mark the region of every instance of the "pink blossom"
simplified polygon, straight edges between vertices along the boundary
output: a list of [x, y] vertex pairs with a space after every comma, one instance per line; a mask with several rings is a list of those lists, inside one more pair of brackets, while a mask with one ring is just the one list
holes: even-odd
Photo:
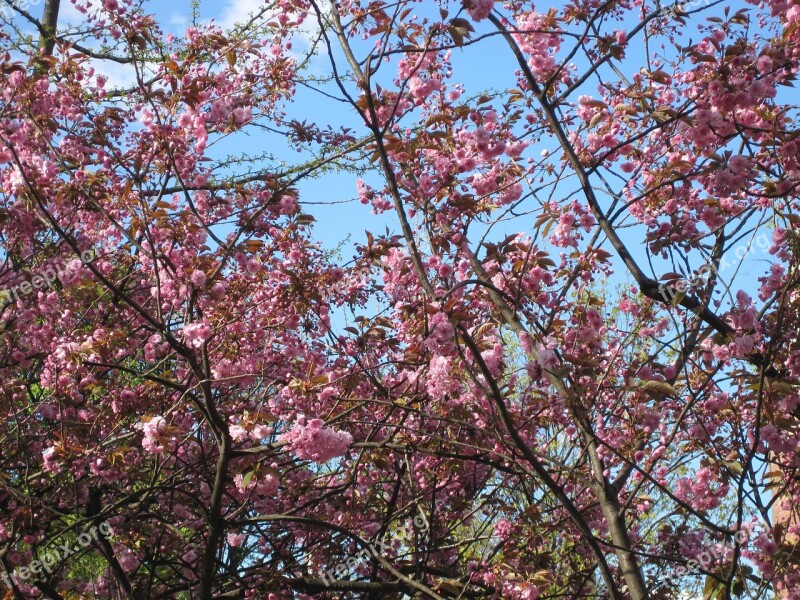
[[226, 286], [222, 282], [218, 282], [211, 286], [210, 292], [212, 296], [217, 299], [221, 299], [224, 295], [226, 291]]
[[504, 540], [508, 538], [512, 534], [513, 530], [513, 524], [509, 521], [505, 519], [501, 519], [495, 524], [494, 531], [495, 535], [499, 537]]
[[190, 279], [191, 283], [196, 287], [201, 287], [205, 284], [206, 280], [206, 276], [204, 272], [200, 270], [196, 270], [191, 274]]
[[503, 348], [501, 344], [494, 344], [492, 348], [481, 353], [481, 356], [491, 373], [496, 376], [499, 375], [501, 369], [503, 357]]
[[39, 414], [48, 419], [57, 419], [60, 412], [58, 407], [52, 404], [45, 403], [40, 405], [38, 409]]
[[437, 312], [430, 317], [429, 322], [429, 335], [425, 342], [426, 347], [433, 352], [440, 354], [447, 354], [453, 345], [453, 340], [455, 333], [455, 329], [451, 323], [448, 316], [442, 312]]
[[490, 13], [493, 7], [494, 0], [466, 0], [465, 4], [470, 15], [475, 21], [479, 21], [485, 19]]
[[326, 403], [337, 395], [337, 391], [335, 387], [327, 386], [319, 393], [318, 398], [320, 403]]
[[229, 434], [233, 440], [239, 442], [244, 440], [249, 437], [247, 430], [243, 427], [239, 425], [231, 425], [229, 428]]
[[250, 438], [255, 441], [259, 442], [270, 436], [274, 433], [274, 428], [270, 426], [264, 425], [256, 425], [250, 433]]
[[133, 551], [127, 548], [123, 548], [120, 552], [119, 561], [120, 566], [127, 571], [132, 572], [139, 566], [140, 562], [136, 555]]
[[305, 417], [301, 416], [297, 420], [294, 427], [280, 436], [280, 441], [288, 442], [292, 450], [299, 458], [311, 460], [318, 463], [323, 463], [336, 457], [344, 455], [348, 448], [353, 443], [353, 437], [349, 433], [331, 428], [326, 426], [324, 421], [318, 418], [312, 419], [306, 423]]
[[436, 355], [430, 361], [429, 369], [426, 381], [426, 389], [429, 395], [433, 398], [439, 400], [443, 399], [447, 394], [455, 392], [458, 388], [452, 376], [452, 367], [450, 359], [448, 357]]
[[754, 339], [752, 335], [745, 335], [741, 336], [737, 336], [732, 343], [731, 354], [740, 357], [745, 357], [752, 353], [754, 348]]
[[759, 72], [763, 75], [767, 74], [772, 70], [773, 66], [773, 62], [771, 57], [767, 55], [761, 55], [756, 62], [756, 67]]
[[416, 102], [420, 103], [427, 99], [434, 91], [439, 91], [442, 87], [442, 82], [437, 79], [423, 79], [415, 75], [409, 82], [409, 90]]
[[56, 448], [51, 446], [47, 448], [42, 452], [43, 460], [43, 466], [44, 470], [52, 472], [59, 472], [61, 469], [58, 463], [58, 459], [56, 451]]
[[453, 267], [446, 263], [439, 266], [438, 271], [439, 275], [444, 278], [448, 278], [451, 277], [454, 271]]
[[536, 343], [536, 361], [542, 369], [553, 371], [559, 364], [558, 358], [554, 350], [555, 345], [548, 341], [543, 342], [545, 343]]
[[[240, 494], [251, 494], [258, 497], [272, 497], [278, 492], [280, 485], [280, 480], [277, 474], [271, 471], [264, 473], [256, 473], [252, 472], [246, 475], [242, 473], [235, 475], [233, 482], [236, 489]], [[249, 479], [245, 486], [245, 477]]]
[[545, 16], [532, 10], [519, 16], [517, 20], [517, 30], [525, 32], [514, 35], [519, 45], [528, 55], [527, 63], [534, 75], [545, 77], [553, 71], [556, 65], [556, 56], [559, 50], [562, 36], [560, 32], [548, 23]]
[[198, 323], [191, 323], [184, 326], [183, 331], [184, 339], [193, 347], [198, 348], [202, 346], [210, 336], [211, 328], [209, 323], [205, 321]]
[[759, 293], [759, 298], [762, 300], [766, 300], [774, 292], [778, 290], [783, 286], [785, 275], [785, 270], [783, 266], [778, 264], [774, 264], [770, 266], [770, 276], [758, 278], [762, 284]]
[[749, 158], [739, 155], [735, 155], [730, 158], [728, 162], [728, 166], [733, 173], [742, 173], [749, 172], [752, 162]]
[[159, 454], [164, 452], [168, 447], [164, 444], [163, 435], [167, 427], [166, 420], [161, 416], [154, 416], [133, 426], [137, 429], [141, 431], [143, 435], [142, 444], [143, 449], [154, 454]]

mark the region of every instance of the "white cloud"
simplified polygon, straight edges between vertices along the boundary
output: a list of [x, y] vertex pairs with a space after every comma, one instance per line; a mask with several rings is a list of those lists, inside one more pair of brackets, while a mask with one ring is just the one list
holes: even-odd
[[101, 74], [107, 78], [106, 89], [121, 88], [129, 88], [136, 85], [136, 72], [134, 67], [129, 64], [122, 64], [104, 60], [92, 60], [91, 65], [95, 68], [96, 74]]
[[170, 14], [168, 22], [170, 25], [175, 27], [176, 33], [180, 31], [184, 31], [188, 27], [190, 22], [186, 15], [174, 12]]
[[[264, 7], [274, 3], [270, 0], [225, 0], [221, 4], [219, 16], [214, 20], [217, 25], [226, 30], [231, 29], [235, 24], [247, 22], [252, 15], [259, 14]], [[305, 21], [296, 31], [299, 41], [309, 44], [317, 35], [319, 31], [319, 25], [313, 12], [310, 12]], [[330, 11], [333, 5], [332, 0], [321, 0], [318, 4], [323, 13]], [[273, 19], [280, 13], [280, 9], [270, 9], [261, 20], [265, 21]]]
[[238, 23], [243, 23], [248, 21], [251, 16], [259, 13], [266, 5], [265, 0], [226, 0], [222, 5], [219, 16], [214, 22], [223, 29], [226, 30], [230, 29]]
[[[79, 25], [85, 22], [85, 15], [76, 9], [72, 1], [68, 0], [66, 1], [62, 1], [59, 8], [59, 28]], [[100, 7], [102, 4], [101, 0], [90, 0], [89, 4], [93, 7]]]

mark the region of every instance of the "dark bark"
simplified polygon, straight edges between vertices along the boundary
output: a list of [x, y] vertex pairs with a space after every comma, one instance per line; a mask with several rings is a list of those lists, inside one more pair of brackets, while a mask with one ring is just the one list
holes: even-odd
[[56, 31], [60, 7], [60, 0], [47, 0], [45, 4], [42, 19], [42, 31], [39, 45], [42, 56], [51, 56], [55, 45], [56, 39], [55, 35]]

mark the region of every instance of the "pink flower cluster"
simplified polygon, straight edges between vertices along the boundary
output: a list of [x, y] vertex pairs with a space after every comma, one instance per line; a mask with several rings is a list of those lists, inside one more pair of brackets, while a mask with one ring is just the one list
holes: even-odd
[[721, 505], [721, 501], [725, 496], [729, 489], [727, 485], [719, 484], [715, 476], [710, 469], [704, 467], [698, 470], [693, 477], [687, 477], [679, 478], [676, 482], [675, 493], [677, 497], [686, 502], [697, 510], [713, 510]]
[[431, 398], [439, 400], [443, 399], [448, 394], [454, 394], [458, 389], [458, 385], [453, 376], [453, 366], [450, 359], [444, 356], [434, 356], [430, 362], [430, 366], [426, 381], [426, 389]]
[[490, 13], [493, 7], [494, 0], [467, 0], [465, 5], [469, 14], [476, 21], [484, 20]]
[[325, 426], [325, 422], [318, 418], [312, 419], [306, 423], [305, 416], [300, 416], [292, 429], [280, 436], [280, 441], [288, 442], [295, 455], [302, 459], [307, 459], [319, 463], [323, 463], [333, 458], [344, 455], [348, 447], [354, 442], [351, 434], [331, 428]]
[[533, 11], [518, 17], [516, 29], [521, 32], [514, 36], [521, 49], [528, 54], [528, 65], [535, 76], [544, 78], [552, 74], [556, 66], [556, 55], [560, 48], [561, 37], [558, 31], [553, 31], [553, 25], [546, 25], [546, 16]]
[[424, 341], [426, 347], [432, 352], [436, 354], [445, 355], [451, 353], [454, 347], [453, 342], [455, 333], [455, 329], [451, 323], [447, 314], [438, 311], [429, 318], [429, 333], [428, 338]]
[[145, 451], [155, 454], [161, 454], [166, 450], [170, 450], [177, 446], [178, 438], [170, 432], [171, 429], [163, 416], [155, 416], [137, 424], [133, 427], [139, 430], [143, 433], [142, 446]]
[[278, 491], [280, 484], [280, 478], [274, 473], [269, 472], [262, 475], [253, 475], [245, 485], [245, 475], [241, 473], [237, 474], [234, 478], [234, 484], [238, 492], [243, 493], [250, 493], [256, 496], [263, 497], [272, 497]]
[[210, 325], [206, 322], [199, 323], [192, 323], [183, 327], [183, 334], [184, 338], [188, 344], [196, 348], [201, 347], [209, 337], [211, 330]]
[[770, 276], [760, 277], [758, 281], [762, 284], [759, 293], [759, 297], [761, 300], [765, 300], [770, 297], [771, 294], [782, 288], [785, 280], [785, 270], [780, 264], [774, 264], [770, 266]]
[[555, 229], [549, 240], [553, 245], [561, 247], [577, 247], [579, 241], [582, 237], [579, 229], [589, 232], [595, 226], [596, 222], [593, 216], [586, 207], [582, 206], [579, 202], [574, 201], [570, 204], [568, 209], [563, 211], [558, 220], [558, 224]]

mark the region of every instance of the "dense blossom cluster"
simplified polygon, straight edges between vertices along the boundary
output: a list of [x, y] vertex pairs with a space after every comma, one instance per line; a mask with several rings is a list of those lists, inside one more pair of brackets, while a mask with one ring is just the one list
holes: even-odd
[[[698, 590], [800, 599], [797, 553], [800, 536], [800, 353], [799, 116], [787, 92], [800, 67], [800, 5], [794, 0], [766, 1], [741, 12], [711, 3], [687, 16], [665, 16], [657, 3], [580, 0], [543, 12], [531, 3], [481, 0], [447, 3], [280, 0], [229, 32], [209, 23], [166, 35], [145, 1], [73, 1], [86, 23], [33, 46], [0, 30], [0, 289], [0, 577], [106, 520], [116, 533], [26, 580], [0, 579], [12, 597], [318, 598], [325, 596], [532, 599], [546, 597], [674, 598]], [[662, 577], [712, 547], [721, 549], [703, 570]], [[315, 223], [316, 204], [340, 200], [356, 200], [327, 214], [336, 224]], [[110, 80], [109, 62], [131, 68], [130, 88]], [[320, 230], [353, 239], [331, 250], [315, 237]], [[758, 234], [769, 236], [757, 257], [749, 249]], [[302, 123], [295, 113], [328, 102]], [[358, 553], [382, 539], [380, 556]], [[736, 547], [729, 543], [738, 530], [749, 533]], [[49, 286], [40, 277], [60, 265]], [[316, 177], [332, 183], [311, 193]], [[494, 73], [478, 68], [491, 55]], [[421, 514], [429, 528], [408, 525]]]
[[288, 442], [292, 450], [299, 458], [312, 460], [318, 462], [324, 462], [343, 455], [353, 440], [352, 434], [326, 427], [323, 419], [311, 419], [307, 423], [302, 415], [290, 430], [281, 437], [282, 441]]

